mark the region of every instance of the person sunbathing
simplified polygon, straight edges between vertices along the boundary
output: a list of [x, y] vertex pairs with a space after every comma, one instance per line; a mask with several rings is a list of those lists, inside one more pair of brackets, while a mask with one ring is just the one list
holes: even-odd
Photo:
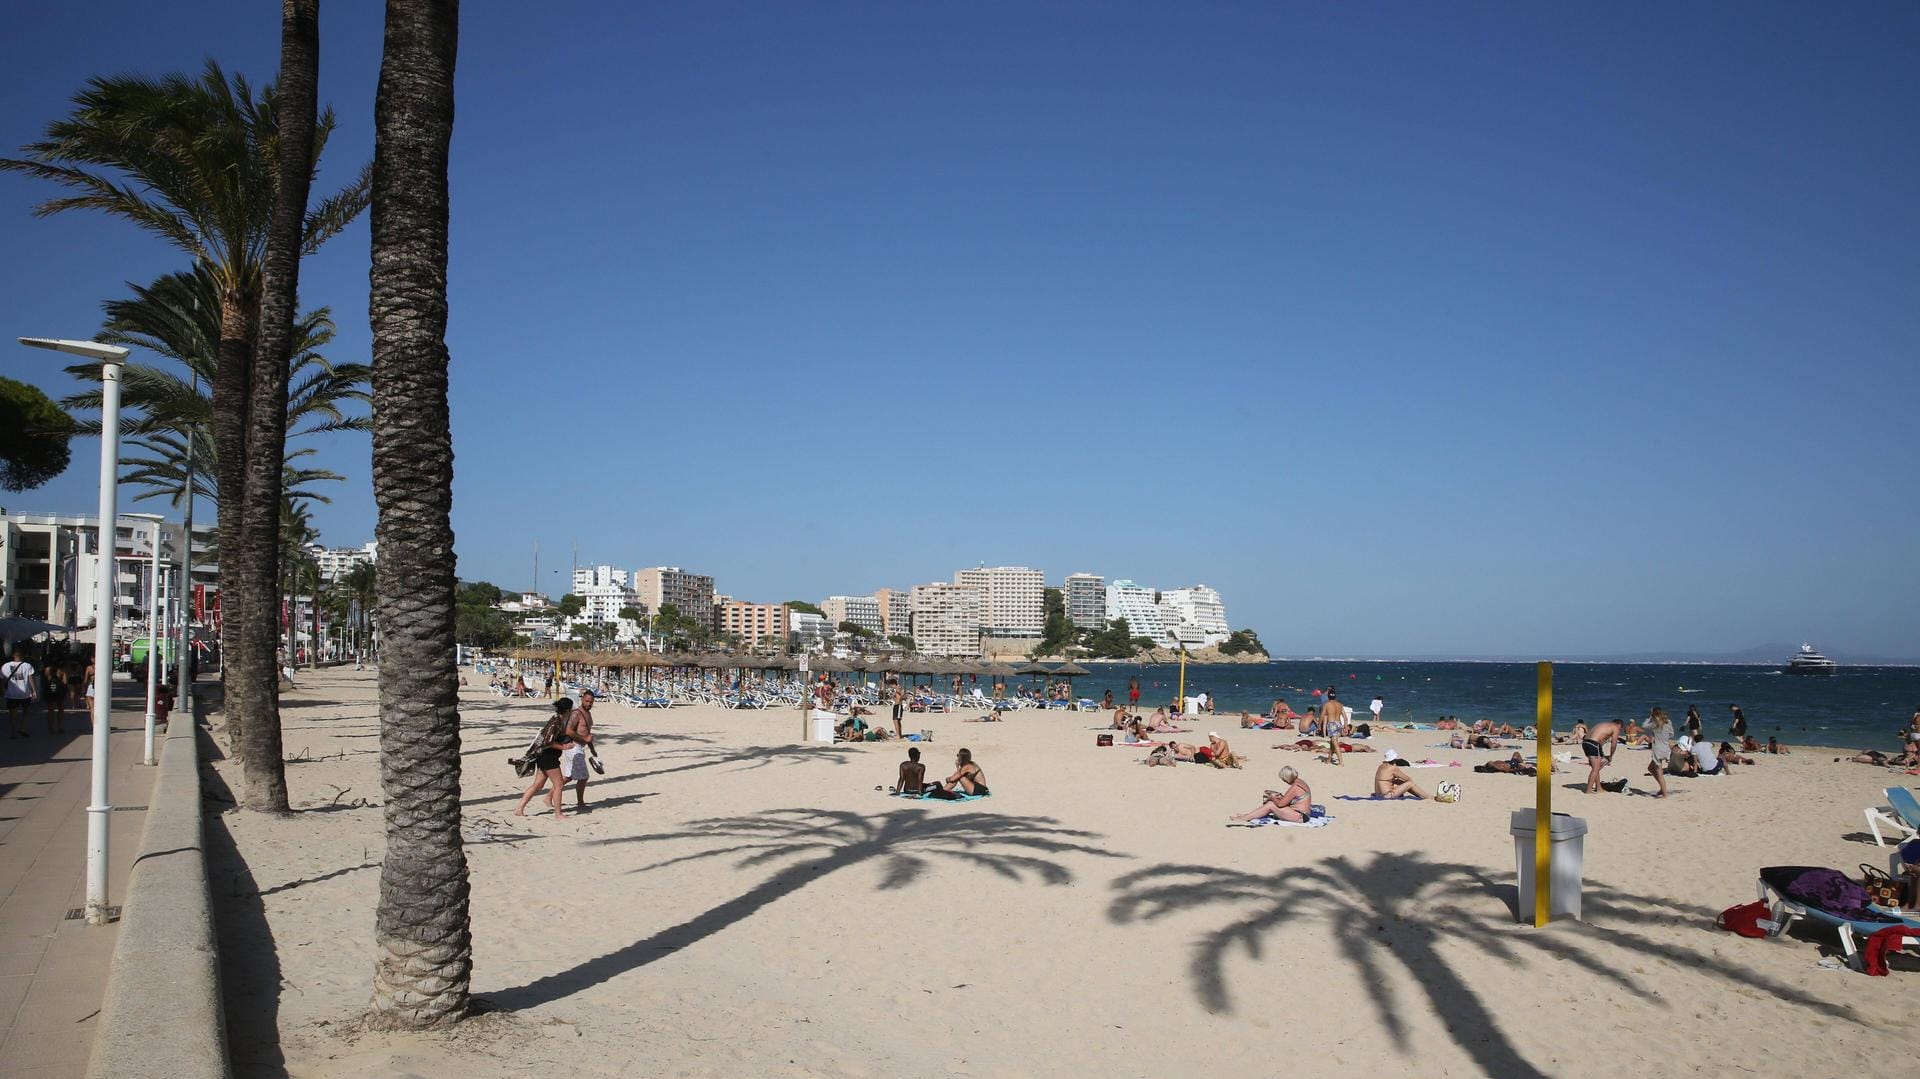
[[1409, 797], [1422, 800], [1428, 800], [1431, 796], [1414, 782], [1413, 778], [1402, 768], [1407, 762], [1398, 758], [1384, 761], [1376, 768], [1373, 783], [1375, 797], [1395, 799]]
[[1754, 757], [1737, 752], [1730, 742], [1724, 741], [1719, 745], [1719, 760], [1728, 765], [1751, 765], [1759, 763]]
[[1170, 716], [1163, 710], [1155, 713], [1147, 727], [1148, 731], [1161, 732], [1171, 732], [1179, 730], [1174, 724]]
[[1489, 734], [1493, 732], [1493, 727], [1491, 721], [1486, 719], [1482, 719], [1474, 722], [1468, 729], [1475, 734]]
[[1116, 730], [1125, 730], [1129, 728], [1131, 719], [1125, 708], [1116, 708], [1111, 726]]
[[1435, 724], [1435, 729], [1442, 730], [1452, 730], [1457, 729], [1459, 725], [1456, 719], [1450, 716], [1443, 716], [1438, 719]]
[[1283, 786], [1281, 791], [1268, 790], [1264, 792], [1262, 804], [1253, 811], [1228, 817], [1232, 821], [1248, 821], [1265, 818], [1301, 824], [1311, 818], [1312, 809], [1310, 788], [1290, 765], [1281, 768], [1278, 774]]
[[[1241, 768], [1243, 763], [1231, 751], [1229, 743], [1216, 732], [1209, 732], [1208, 745], [1204, 751], [1207, 755], [1206, 762], [1213, 764], [1217, 768]], [[1197, 750], [1196, 759], [1200, 758]]]
[[969, 749], [961, 748], [956, 755], [956, 772], [946, 780], [929, 785], [925, 792], [927, 797], [939, 799], [953, 799], [962, 795], [983, 796], [989, 793], [982, 769], [974, 763]]
[[1770, 736], [1766, 750], [1769, 754], [1784, 755], [1790, 755], [1788, 748], [1777, 742], [1777, 737]]
[[1753, 735], [1747, 735], [1742, 740], [1739, 750], [1740, 752], [1749, 754], [1762, 752], [1762, 748]]
[[1527, 763], [1519, 752], [1514, 752], [1510, 758], [1491, 761], [1474, 767], [1475, 772], [1523, 775], [1530, 776], [1537, 774], [1533, 765]]

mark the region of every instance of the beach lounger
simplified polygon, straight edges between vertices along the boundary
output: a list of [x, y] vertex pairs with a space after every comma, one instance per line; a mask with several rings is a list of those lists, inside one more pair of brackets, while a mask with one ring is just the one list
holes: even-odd
[[1758, 899], [1768, 906], [1770, 921], [1761, 923], [1771, 937], [1782, 935], [1798, 918], [1833, 928], [1837, 933], [1845, 962], [1853, 969], [1860, 970], [1859, 941], [1893, 925], [1920, 926], [1920, 918], [1894, 916], [1877, 907], [1868, 906], [1868, 917], [1853, 917], [1833, 912], [1787, 896], [1784, 891], [1791, 876], [1806, 867], [1776, 867], [1762, 870], [1757, 882]]
[[1877, 845], [1886, 846], [1888, 841], [1882, 836], [1881, 826], [1885, 825], [1895, 832], [1894, 843], [1920, 836], [1920, 800], [1911, 789], [1901, 787], [1885, 788], [1887, 805], [1880, 807], [1867, 807], [1864, 813]]

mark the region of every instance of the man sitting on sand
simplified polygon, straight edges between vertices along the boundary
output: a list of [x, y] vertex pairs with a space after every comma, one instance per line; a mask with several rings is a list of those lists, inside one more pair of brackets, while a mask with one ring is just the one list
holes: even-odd
[[1430, 799], [1430, 795], [1415, 783], [1412, 777], [1402, 769], [1408, 762], [1398, 758], [1384, 761], [1376, 769], [1373, 784], [1375, 797], [1393, 799], [1409, 797], [1422, 800]]
[[1280, 791], [1268, 790], [1264, 792], [1263, 802], [1256, 810], [1228, 817], [1232, 821], [1248, 821], [1264, 818], [1271, 818], [1285, 822], [1300, 823], [1310, 819], [1312, 810], [1310, 789], [1291, 765], [1280, 769], [1279, 776], [1284, 788]]
[[896, 781], [892, 791], [899, 793], [919, 794], [923, 791], [925, 784], [925, 768], [920, 759], [921, 754], [918, 747], [910, 747], [907, 755], [908, 759], [900, 764]]
[[1711, 741], [1703, 738], [1692, 745], [1690, 753], [1695, 766], [1693, 774], [1704, 776], [1725, 774], [1726, 764], [1719, 758]]

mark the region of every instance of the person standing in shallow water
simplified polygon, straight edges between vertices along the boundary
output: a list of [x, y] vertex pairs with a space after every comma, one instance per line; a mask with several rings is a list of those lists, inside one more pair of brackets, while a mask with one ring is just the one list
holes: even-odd
[[1140, 694], [1139, 678], [1134, 676], [1129, 678], [1128, 689], [1129, 710], [1137, 710]]
[[1732, 717], [1730, 731], [1732, 741], [1737, 745], [1746, 737], [1748, 729], [1747, 721], [1741, 708], [1737, 705], [1730, 705]]

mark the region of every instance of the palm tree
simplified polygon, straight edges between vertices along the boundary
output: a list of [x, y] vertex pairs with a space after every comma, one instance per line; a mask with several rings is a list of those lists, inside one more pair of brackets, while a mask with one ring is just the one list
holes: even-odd
[[[230, 531], [250, 500], [249, 477], [262, 475], [263, 503], [253, 514], [278, 514], [280, 454], [269, 429], [280, 421], [277, 407], [258, 420], [251, 416], [256, 331], [268, 262], [275, 264], [275, 294], [291, 295], [284, 228], [270, 260], [268, 236], [275, 217], [299, 219], [291, 238], [298, 253], [310, 252], [346, 226], [367, 203], [371, 171], [310, 209], [303, 189], [297, 202], [278, 198], [284, 174], [304, 188], [334, 126], [331, 110], [315, 115], [305, 84], [295, 96], [303, 106], [282, 112], [274, 86], [263, 87], [258, 96], [244, 77], [228, 75], [210, 61], [199, 77], [118, 75], [91, 79], [75, 97], [73, 113], [48, 125], [42, 139], [24, 146], [21, 158], [0, 159], [0, 170], [40, 177], [72, 192], [35, 207], [39, 216], [86, 208], [126, 219], [187, 253], [219, 286], [220, 331], [212, 416], [224, 521]], [[229, 724], [238, 723], [241, 754], [280, 774], [280, 755], [249, 751], [250, 727], [270, 725], [278, 738], [271, 665], [273, 568], [265, 551], [223, 567], [223, 650]], [[248, 468], [249, 430], [260, 427], [270, 463], [257, 470]], [[278, 308], [271, 312], [267, 365], [285, 360]], [[264, 804], [249, 793], [248, 804], [284, 809], [285, 800], [268, 789]], [[283, 155], [283, 118], [296, 148]], [[296, 63], [292, 72], [298, 80], [311, 75]], [[283, 22], [296, 22], [292, 6]]]
[[377, 571], [374, 563], [362, 562], [354, 565], [344, 576], [344, 586], [350, 599], [350, 610], [354, 615], [355, 642], [354, 649], [358, 656], [370, 651], [376, 627], [372, 620], [376, 597]]
[[[217, 378], [219, 323], [219, 287], [204, 265], [191, 271], [166, 274], [147, 286], [128, 284], [134, 296], [103, 303], [107, 318], [99, 339], [151, 351], [185, 369], [135, 363], [124, 365], [122, 380], [123, 434], [130, 451], [122, 457], [123, 482], [146, 488], [135, 500], [166, 496], [178, 506], [185, 494], [189, 445], [195, 494], [219, 502], [221, 469], [214, 440], [211, 389]], [[366, 401], [370, 367], [361, 363], [332, 364], [321, 351], [333, 341], [336, 328], [328, 307], [308, 311], [296, 322], [286, 421], [290, 439], [332, 432], [369, 430], [367, 416], [347, 411], [349, 404]], [[302, 448], [285, 453], [284, 490], [295, 497], [312, 497], [314, 481], [344, 479], [329, 470], [295, 468], [292, 462], [314, 451]], [[70, 411], [98, 411], [101, 368], [94, 364], [68, 366], [69, 374], [93, 387], [63, 398], [60, 404]], [[80, 421], [75, 429], [82, 434], [98, 433], [99, 420]]]
[[[288, 376], [296, 317], [299, 268], [306, 212], [315, 159], [314, 129], [318, 114], [319, 0], [283, 0], [278, 117], [281, 135], [273, 163], [275, 178], [264, 238], [258, 313], [246, 404], [245, 463], [238, 530], [227, 515], [227, 577], [240, 583], [251, 605], [275, 583], [284, 504], [281, 487], [287, 430]], [[278, 679], [271, 622], [252, 618], [236, 626], [230, 643], [236, 645], [224, 668], [233, 700], [242, 712], [239, 735], [246, 744], [244, 805], [274, 814], [289, 812], [278, 709]]]
[[379, 678], [386, 855], [382, 863], [370, 1026], [387, 1029], [421, 1029], [455, 1022], [469, 1011], [472, 956], [468, 871], [460, 831], [460, 726], [455, 648], [455, 566], [451, 523], [453, 460], [447, 393], [448, 154], [453, 122], [458, 0], [388, 0], [376, 108], [370, 299], [374, 367], [373, 458], [380, 558], [377, 611], [386, 647]]

